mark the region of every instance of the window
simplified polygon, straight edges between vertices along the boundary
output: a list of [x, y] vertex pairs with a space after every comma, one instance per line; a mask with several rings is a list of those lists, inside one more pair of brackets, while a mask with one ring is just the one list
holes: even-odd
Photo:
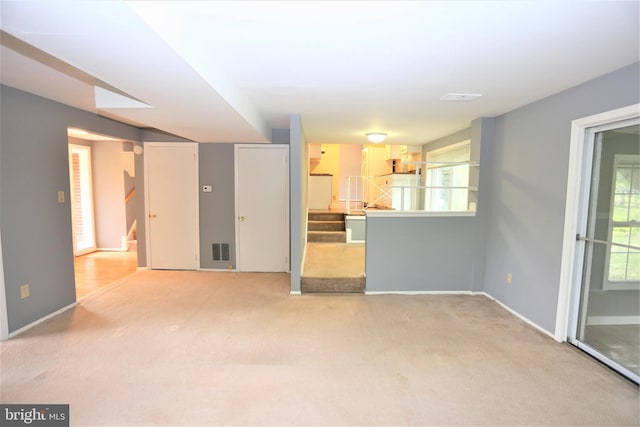
[[426, 153], [426, 178], [425, 211], [467, 211], [469, 207], [469, 194], [470, 140]]
[[609, 282], [607, 288], [622, 289], [630, 287], [624, 285], [637, 284], [640, 279], [640, 250], [631, 247], [640, 247], [640, 157], [635, 155], [616, 155], [614, 163], [613, 189], [611, 200], [611, 210], [609, 230], [610, 241], [618, 245], [609, 244], [608, 253], [608, 268], [607, 277]]

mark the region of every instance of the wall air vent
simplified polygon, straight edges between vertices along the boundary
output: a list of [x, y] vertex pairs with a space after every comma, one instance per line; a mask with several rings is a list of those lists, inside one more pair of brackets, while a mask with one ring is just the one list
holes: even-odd
[[213, 261], [230, 261], [230, 252], [229, 247], [230, 247], [229, 243], [213, 243], [212, 245]]

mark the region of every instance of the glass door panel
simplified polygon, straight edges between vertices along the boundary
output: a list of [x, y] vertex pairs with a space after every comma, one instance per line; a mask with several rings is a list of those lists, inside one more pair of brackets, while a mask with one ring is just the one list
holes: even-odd
[[577, 325], [573, 342], [583, 349], [637, 382], [640, 377], [640, 148], [639, 125], [626, 123], [620, 127], [593, 132], [593, 162], [591, 170], [589, 199], [586, 226], [579, 238], [584, 244], [584, 256]]

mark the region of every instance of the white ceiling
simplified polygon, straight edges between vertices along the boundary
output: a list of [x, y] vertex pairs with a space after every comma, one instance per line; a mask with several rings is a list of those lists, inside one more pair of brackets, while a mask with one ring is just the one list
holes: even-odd
[[[470, 121], [478, 117], [498, 115], [640, 60], [639, 1], [420, 1], [294, 2], [149, 1], [1, 1], [2, 48], [1, 53], [1, 83], [142, 127], [152, 127], [199, 142], [269, 142], [272, 128], [288, 128], [289, 114], [300, 114], [308, 143], [365, 143], [365, 132], [387, 131], [389, 143], [421, 144], [469, 126]], [[439, 101], [444, 94], [451, 93], [482, 93], [481, 98], [467, 103]]]

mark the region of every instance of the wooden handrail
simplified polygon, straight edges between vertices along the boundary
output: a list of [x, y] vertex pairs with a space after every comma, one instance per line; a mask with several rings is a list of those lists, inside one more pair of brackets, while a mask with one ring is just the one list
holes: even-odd
[[129, 202], [134, 196], [136, 192], [136, 188], [134, 187], [127, 195], [125, 198], [125, 204]]

